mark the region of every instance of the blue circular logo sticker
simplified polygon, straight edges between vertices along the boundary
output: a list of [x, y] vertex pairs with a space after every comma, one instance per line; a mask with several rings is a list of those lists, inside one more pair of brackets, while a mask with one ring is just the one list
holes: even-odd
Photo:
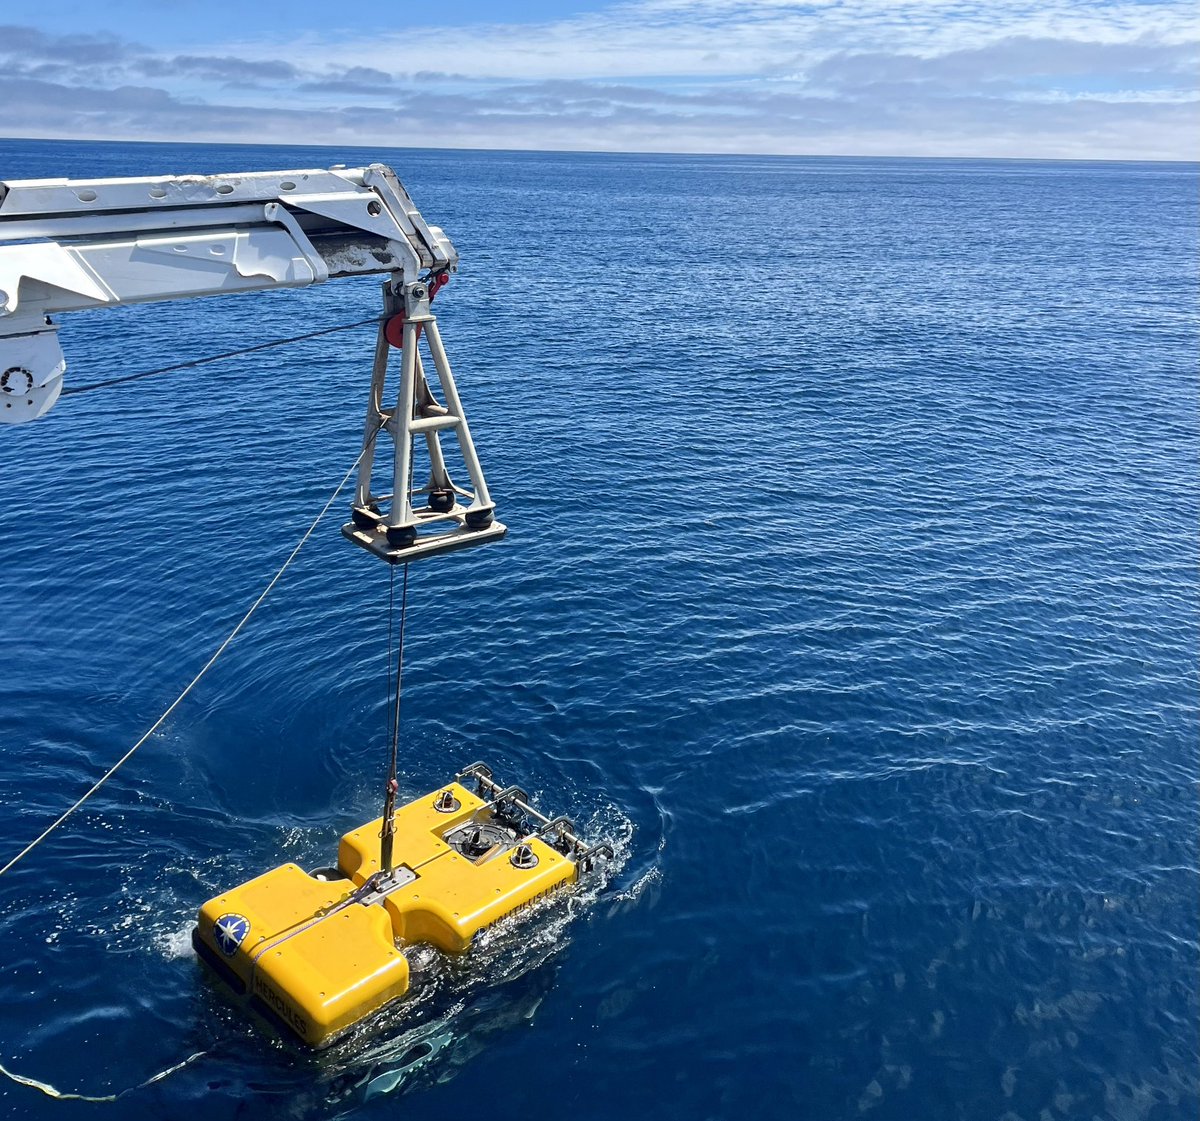
[[214, 938], [219, 949], [227, 956], [232, 956], [240, 946], [250, 931], [251, 925], [248, 919], [238, 914], [230, 913], [219, 917], [214, 924]]

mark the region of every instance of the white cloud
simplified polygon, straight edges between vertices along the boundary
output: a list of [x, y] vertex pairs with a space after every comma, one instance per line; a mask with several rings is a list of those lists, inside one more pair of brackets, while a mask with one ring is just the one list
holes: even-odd
[[[645, 0], [550, 23], [439, 28], [418, 26], [332, 42], [303, 36], [281, 48], [285, 57], [315, 65], [367, 65], [383, 69], [420, 68], [424, 59], [436, 60], [436, 67], [490, 79], [529, 80], [548, 78], [723, 78], [764, 74], [783, 66], [795, 70], [797, 61], [815, 62], [835, 51], [901, 51], [927, 57], [984, 46], [1002, 39], [1022, 38], [1118, 45], [1149, 38], [1165, 45], [1197, 42], [1200, 32], [1191, 3], [1107, 4], [1072, 0], [1042, 3], [963, 3], [950, 0], [831, 0], [827, 3], [799, 3], [783, 0]], [[228, 43], [228, 51], [248, 57], [276, 56], [279, 44]]]
[[[89, 136], [244, 139], [268, 133], [278, 140], [497, 147], [718, 151], [1195, 158], [1200, 137], [1200, 32], [1191, 3], [1098, 3], [1079, 0], [997, 3], [962, 0], [636, 0], [593, 13], [535, 25], [417, 26], [370, 36], [189, 44], [178, 52], [153, 51], [106, 36], [58, 38], [30, 29], [0, 38], [0, 96], [6, 103], [6, 132], [28, 135], [72, 135], [85, 120]], [[5, 40], [23, 45], [4, 61]]]

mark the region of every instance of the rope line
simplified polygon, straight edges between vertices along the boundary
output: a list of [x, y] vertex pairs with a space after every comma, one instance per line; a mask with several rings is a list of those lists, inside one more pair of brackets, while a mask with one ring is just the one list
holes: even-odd
[[358, 456], [319, 513], [290, 554], [245, 614], [200, 670], [178, 696], [156, 721], [118, 761], [114, 764], [78, 799], [19, 853], [0, 868], [1, 877], [32, 851], [96, 793], [144, 744], [164, 723], [206, 674], [241, 631], [299, 553], [353, 475], [365, 453], [365, 449]]
[[378, 316], [353, 323], [319, 330], [283, 339], [275, 340], [228, 352], [183, 362], [153, 370], [121, 376], [76, 387], [64, 388], [60, 394], [62, 398], [140, 380], [163, 374], [192, 368], [209, 363], [228, 359], [272, 348], [306, 340], [379, 322]]
[[147, 1087], [170, 1076], [209, 1052], [202, 1051], [195, 1053], [178, 1063], [155, 1074], [136, 1086], [113, 1093], [97, 1096], [60, 1090], [51, 1084], [13, 1072], [0, 1064], [0, 1073], [14, 1082], [37, 1090], [49, 1097], [61, 1100], [72, 1100], [93, 1103], [112, 1103], [125, 1095]]

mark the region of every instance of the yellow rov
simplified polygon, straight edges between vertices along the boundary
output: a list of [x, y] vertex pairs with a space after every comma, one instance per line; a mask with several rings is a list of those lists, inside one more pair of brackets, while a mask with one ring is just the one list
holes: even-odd
[[308, 873], [289, 862], [203, 904], [192, 940], [199, 958], [225, 986], [267, 1020], [313, 1047], [325, 1047], [347, 1028], [409, 990], [409, 966], [403, 950], [414, 943], [428, 943], [447, 953], [463, 953], [480, 930], [579, 878], [609, 846], [587, 847], [565, 817], [549, 818], [536, 810], [520, 787], [501, 788], [485, 765], [476, 763], [459, 774], [453, 783], [396, 809], [394, 816], [397, 862], [390, 871], [379, 866], [383, 817], [342, 836], [337, 867]]

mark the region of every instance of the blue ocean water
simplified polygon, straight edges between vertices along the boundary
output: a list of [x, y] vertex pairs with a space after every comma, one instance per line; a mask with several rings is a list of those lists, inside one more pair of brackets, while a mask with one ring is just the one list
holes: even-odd
[[[40, 142], [0, 140], [0, 178], [232, 171], [389, 162], [425, 213], [453, 236], [464, 262], [437, 309], [507, 541], [413, 568], [402, 749], [403, 793], [419, 794], [477, 757], [618, 845], [608, 882], [501, 932], [464, 963], [426, 962], [420, 996], [317, 1059], [295, 1053], [245, 1026], [201, 975], [186, 939], [199, 902], [285, 859], [326, 864], [342, 831], [377, 814], [386, 745], [386, 570], [325, 522], [250, 626], [151, 744], [63, 829], [0, 882], [0, 1062], [14, 1074], [87, 1096], [122, 1095], [98, 1116], [299, 1118], [408, 1116], [737, 1118], [1183, 1121], [1200, 1113], [1197, 731], [1200, 208], [1196, 165], [935, 160], [725, 158]], [[257, 595], [357, 454], [370, 363], [369, 328], [64, 401], [38, 424], [0, 430], [6, 481], [1, 509], [0, 857], [15, 853], [151, 725]], [[79, 314], [62, 328], [72, 386], [374, 315], [376, 283], [366, 279], [317, 289]], [[58, 1117], [75, 1107], [5, 1078], [0, 1103], [7, 1117]]]

